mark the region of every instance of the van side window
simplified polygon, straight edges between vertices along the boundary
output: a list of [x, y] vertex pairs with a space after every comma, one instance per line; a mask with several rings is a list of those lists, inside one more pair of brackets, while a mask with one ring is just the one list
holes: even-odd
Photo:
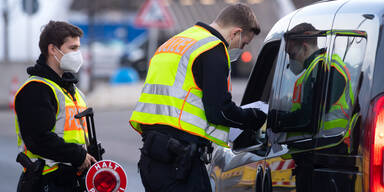
[[272, 81], [275, 73], [276, 63], [281, 42], [282, 41], [274, 41], [268, 43], [264, 45], [258, 57], [257, 62], [254, 67], [250, 76], [244, 95], [242, 99], [241, 104], [242, 105], [248, 104], [257, 101], [263, 101], [268, 103], [269, 95], [272, 85]]
[[357, 115], [356, 106], [356, 101], [359, 88], [359, 82], [361, 67], [362, 66], [365, 53], [366, 41], [366, 37], [354, 36], [348, 36], [348, 34], [342, 34], [343, 36], [336, 34], [332, 53], [327, 57], [330, 57], [327, 64], [327, 70], [329, 74], [328, 84], [328, 88], [324, 113], [322, 119], [318, 137], [325, 138], [339, 136], [344, 136], [344, 140], [346, 144], [349, 144], [350, 127], [353, 127], [353, 122]]
[[269, 116], [273, 119], [269, 119], [270, 126], [274, 132], [285, 132], [284, 136], [280, 134], [279, 143], [286, 143], [304, 139], [312, 138], [314, 132], [319, 128], [315, 117], [318, 113], [318, 106], [324, 80], [325, 68], [325, 55], [327, 51], [326, 46], [327, 38], [325, 34], [322, 34], [314, 32], [307, 32], [304, 34], [297, 34], [290, 36], [286, 36], [285, 41], [284, 59], [282, 61], [283, 68], [279, 92], [277, 98], [274, 97]]
[[[263, 101], [268, 103], [269, 94], [271, 89], [273, 77], [275, 73], [276, 62], [278, 55], [280, 45], [281, 41], [274, 41], [268, 43], [264, 45], [258, 57], [257, 62], [254, 67], [249, 79], [244, 95], [242, 100], [241, 105], [243, 105], [257, 101]], [[233, 144], [233, 150], [240, 150], [265, 142], [266, 127], [264, 124], [261, 129], [256, 132], [249, 130], [243, 131], [236, 139]]]

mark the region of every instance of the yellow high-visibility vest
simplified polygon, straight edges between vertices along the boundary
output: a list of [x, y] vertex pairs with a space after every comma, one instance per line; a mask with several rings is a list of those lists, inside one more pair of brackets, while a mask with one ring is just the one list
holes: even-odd
[[[48, 79], [36, 76], [31, 76], [19, 89], [15, 95], [15, 101], [18, 94], [28, 83], [33, 82], [37, 82], [45, 84], [49, 86], [52, 90], [55, 96], [57, 103], [56, 121], [55, 125], [51, 131], [55, 133], [60, 137], [64, 139], [65, 142], [70, 143], [74, 143], [83, 145], [86, 143], [85, 140], [87, 136], [87, 130], [86, 123], [84, 118], [80, 119], [75, 119], [75, 115], [79, 112], [81, 112], [87, 108], [84, 95], [75, 87], [76, 90], [75, 95], [75, 99], [73, 99], [71, 95], [54, 82]], [[54, 171], [58, 169], [58, 163], [68, 164], [67, 163], [59, 162], [34, 154], [26, 148], [21, 136], [18, 119], [15, 110], [15, 122], [19, 151], [24, 153], [32, 160], [36, 160], [37, 158], [44, 159], [46, 163], [43, 170], [43, 175]]]
[[[192, 70], [192, 66], [196, 58], [201, 54], [215, 47], [221, 43], [224, 45], [228, 63], [228, 68], [231, 69], [228, 51], [224, 43], [219, 39], [204, 28], [195, 25], [174, 36], [158, 48], [151, 60], [148, 72], [142, 93], [130, 119], [131, 126], [140, 133], [142, 132], [140, 124], [152, 125], [157, 124], [167, 125], [207, 139], [219, 145], [227, 147], [229, 127], [211, 124], [207, 121], [202, 100], [203, 93], [201, 89], [196, 85]], [[228, 90], [230, 91], [231, 84], [230, 79], [230, 75], [228, 75]]]

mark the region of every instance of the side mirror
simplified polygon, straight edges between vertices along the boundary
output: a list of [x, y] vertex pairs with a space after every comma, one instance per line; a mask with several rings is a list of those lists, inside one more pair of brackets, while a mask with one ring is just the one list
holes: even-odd
[[259, 143], [259, 144], [244, 148], [235, 150], [236, 151], [241, 152], [239, 151], [244, 152], [251, 152], [255, 151], [260, 150], [263, 148], [264, 143]]
[[259, 140], [258, 135], [259, 135], [257, 131], [251, 130], [244, 130], [235, 140], [233, 143], [233, 147], [232, 149], [236, 152], [250, 152], [263, 149], [264, 144], [266, 144]]

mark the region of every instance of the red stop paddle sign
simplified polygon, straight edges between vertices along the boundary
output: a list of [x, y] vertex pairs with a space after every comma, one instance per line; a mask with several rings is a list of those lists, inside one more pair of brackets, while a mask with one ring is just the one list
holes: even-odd
[[86, 178], [86, 187], [89, 192], [124, 192], [126, 188], [127, 184], [127, 177], [125, 172], [123, 168], [117, 163], [111, 160], [103, 160], [98, 162], [91, 166], [87, 173]]

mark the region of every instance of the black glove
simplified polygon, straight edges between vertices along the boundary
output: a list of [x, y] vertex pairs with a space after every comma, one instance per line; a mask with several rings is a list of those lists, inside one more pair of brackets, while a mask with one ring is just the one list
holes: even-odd
[[252, 117], [249, 129], [257, 130], [260, 129], [263, 124], [265, 123], [267, 116], [265, 113], [260, 110], [256, 108], [249, 108], [252, 112], [253, 117]]

